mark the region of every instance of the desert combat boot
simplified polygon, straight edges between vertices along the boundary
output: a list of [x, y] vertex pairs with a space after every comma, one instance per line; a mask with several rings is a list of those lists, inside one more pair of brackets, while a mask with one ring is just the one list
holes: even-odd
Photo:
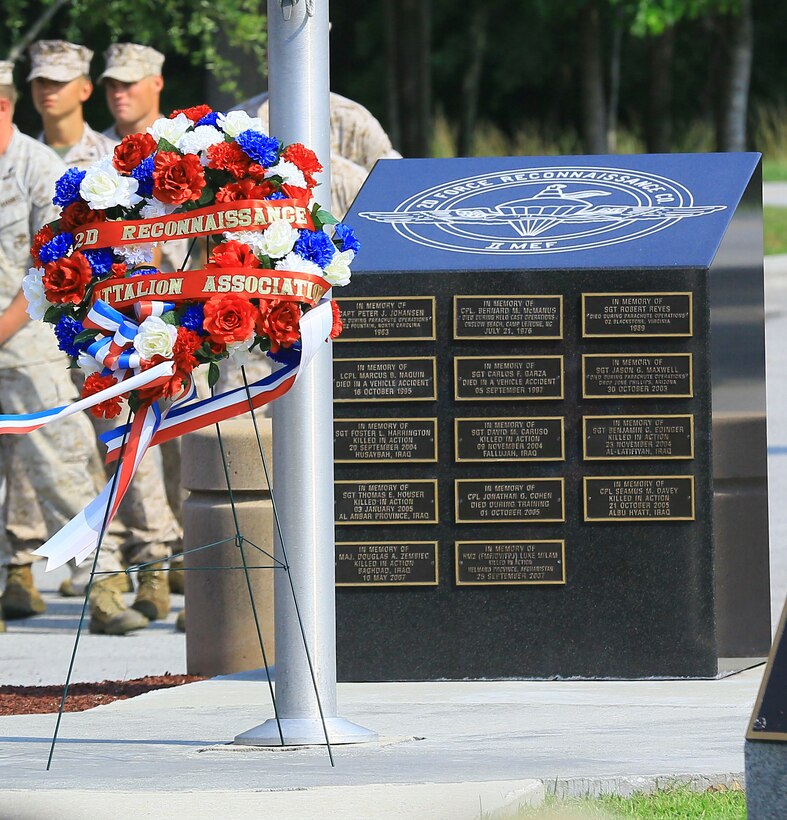
[[6, 588], [0, 599], [0, 604], [4, 617], [9, 620], [20, 619], [43, 613], [46, 609], [46, 604], [34, 584], [31, 565], [9, 566]]
[[149, 623], [148, 619], [136, 610], [126, 607], [119, 590], [120, 585], [124, 583], [122, 578], [114, 575], [93, 583], [90, 594], [90, 603], [91, 617], [89, 629], [92, 634], [123, 635], [147, 627]]
[[161, 570], [139, 570], [138, 575], [138, 585], [136, 597], [131, 607], [151, 621], [166, 618], [170, 610], [170, 591], [166, 572]]

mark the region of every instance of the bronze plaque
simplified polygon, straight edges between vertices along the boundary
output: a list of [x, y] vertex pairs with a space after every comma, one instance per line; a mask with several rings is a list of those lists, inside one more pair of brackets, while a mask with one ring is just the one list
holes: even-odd
[[351, 418], [353, 419], [334, 419], [334, 461], [338, 463], [354, 463], [359, 462], [372, 463], [406, 461], [423, 462], [437, 462], [437, 418]]
[[346, 525], [432, 524], [438, 523], [438, 492], [436, 480], [387, 480], [383, 481], [368, 480], [364, 481], [335, 481], [335, 523]]
[[404, 296], [402, 297], [343, 297], [338, 299], [343, 327], [342, 333], [335, 341], [342, 342], [386, 341], [435, 340], [435, 298], [431, 296]]
[[416, 401], [430, 401], [436, 399], [436, 362], [434, 357], [394, 357], [390, 358], [367, 358], [333, 359], [334, 402], [361, 402], [366, 403]]
[[336, 587], [412, 586], [438, 586], [438, 541], [408, 542], [377, 541], [373, 542], [336, 542]]
[[686, 521], [695, 519], [694, 492], [694, 476], [662, 476], [609, 476], [584, 478], [584, 517], [586, 521], [632, 522], [637, 521]]
[[693, 392], [692, 353], [634, 353], [630, 354], [582, 354], [583, 398], [692, 398]]
[[694, 459], [693, 415], [612, 415], [608, 416], [583, 416], [583, 459], [588, 460], [645, 460]]
[[509, 479], [459, 479], [455, 481], [455, 517], [457, 523], [502, 523], [523, 522], [537, 523], [560, 522], [565, 521], [564, 478], [513, 478]]
[[691, 337], [693, 332], [692, 301], [692, 292], [649, 292], [645, 293], [594, 293], [582, 294], [582, 335], [587, 338], [600, 337]]
[[454, 296], [454, 339], [518, 339], [563, 339], [562, 314], [562, 295], [490, 295], [486, 296]]
[[487, 356], [455, 357], [455, 400], [503, 401], [563, 399], [563, 356], [550, 356], [515, 356], [501, 357]]
[[477, 418], [455, 418], [455, 458], [457, 462], [512, 461], [561, 461], [565, 460], [564, 437], [564, 417], [555, 417]]
[[457, 586], [482, 585], [548, 585], [565, 584], [565, 540], [522, 540], [518, 541], [455, 541], [456, 559], [456, 582]]

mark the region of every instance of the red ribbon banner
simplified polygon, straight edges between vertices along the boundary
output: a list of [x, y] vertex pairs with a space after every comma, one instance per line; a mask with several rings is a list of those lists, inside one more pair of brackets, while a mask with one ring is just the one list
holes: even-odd
[[299, 302], [315, 306], [332, 285], [324, 278], [310, 274], [281, 270], [242, 268], [213, 268], [169, 273], [162, 273], [107, 280], [97, 285], [93, 292], [93, 301], [102, 300], [120, 311], [142, 300], [170, 301], [175, 302], [186, 300], [204, 301], [219, 294], [234, 293], [247, 298], [260, 298]]
[[182, 213], [144, 219], [94, 222], [81, 226], [73, 232], [75, 249], [81, 250], [139, 244], [208, 235], [228, 231], [263, 230], [274, 221], [283, 219], [293, 227], [315, 229], [305, 199], [280, 199], [276, 200], [245, 200], [215, 204], [211, 206]]

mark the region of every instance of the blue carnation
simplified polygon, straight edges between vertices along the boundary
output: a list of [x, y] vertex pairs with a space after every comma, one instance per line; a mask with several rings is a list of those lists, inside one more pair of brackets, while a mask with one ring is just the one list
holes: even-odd
[[46, 264], [61, 258], [67, 255], [73, 243], [73, 235], [67, 232], [63, 232], [54, 236], [51, 240], [43, 245], [39, 252], [39, 257], [42, 263]]
[[288, 347], [281, 346], [277, 352], [267, 351], [267, 356], [277, 363], [288, 365], [298, 363], [301, 355], [301, 347], [300, 342], [295, 342], [292, 346]]
[[145, 276], [150, 275], [157, 274], [161, 272], [160, 270], [152, 266], [144, 266], [142, 267], [138, 267], [131, 271], [130, 274], [132, 276]]
[[274, 200], [287, 199], [287, 197], [282, 191], [276, 191], [271, 194], [265, 197], [266, 200]]
[[256, 131], [249, 129], [236, 136], [236, 141], [247, 155], [254, 161], [267, 168], [277, 163], [280, 146], [279, 140]]
[[77, 357], [80, 352], [83, 348], [83, 345], [74, 343], [75, 337], [84, 330], [82, 323], [74, 319], [70, 316], [64, 314], [60, 318], [54, 328], [54, 332], [57, 338], [59, 348], [71, 357]]
[[181, 326], [187, 329], [205, 336], [206, 334], [203, 328], [204, 312], [204, 305], [201, 303], [195, 303], [186, 308], [181, 317], [180, 322]]
[[55, 184], [56, 192], [52, 200], [55, 205], [63, 208], [80, 198], [79, 189], [82, 181], [86, 175], [86, 171], [82, 171], [75, 167], [68, 169]]
[[217, 127], [217, 121], [219, 114], [218, 112], [212, 112], [207, 114], [197, 121], [195, 127], [203, 125], [208, 125], [212, 126]]
[[88, 260], [92, 269], [93, 277], [100, 278], [110, 274], [114, 260], [114, 255], [112, 250], [108, 248], [100, 248], [102, 249], [86, 250], [82, 252]]
[[299, 230], [300, 236], [294, 246], [294, 251], [303, 258], [313, 262], [323, 269], [329, 265], [334, 255], [336, 248], [327, 234], [322, 231], [313, 231], [306, 229]]
[[139, 184], [137, 192], [140, 196], [148, 197], [152, 195], [153, 183], [153, 176], [155, 156], [151, 155], [145, 159], [135, 168], [131, 172], [131, 176], [137, 180]]
[[343, 251], [353, 250], [356, 254], [360, 249], [360, 243], [355, 235], [353, 228], [346, 224], [340, 223], [335, 226], [335, 234], [334, 239], [338, 238], [340, 242], [339, 250]]

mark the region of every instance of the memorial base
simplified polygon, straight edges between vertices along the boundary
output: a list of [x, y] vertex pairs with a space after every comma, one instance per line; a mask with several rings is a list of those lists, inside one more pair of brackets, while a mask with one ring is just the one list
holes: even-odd
[[318, 719], [305, 718], [301, 719], [271, 719], [237, 736], [234, 741], [234, 745], [257, 746], [290, 746], [325, 745], [326, 730], [331, 745], [367, 743], [378, 742], [378, 733], [353, 723], [341, 717], [325, 718], [325, 725]]

